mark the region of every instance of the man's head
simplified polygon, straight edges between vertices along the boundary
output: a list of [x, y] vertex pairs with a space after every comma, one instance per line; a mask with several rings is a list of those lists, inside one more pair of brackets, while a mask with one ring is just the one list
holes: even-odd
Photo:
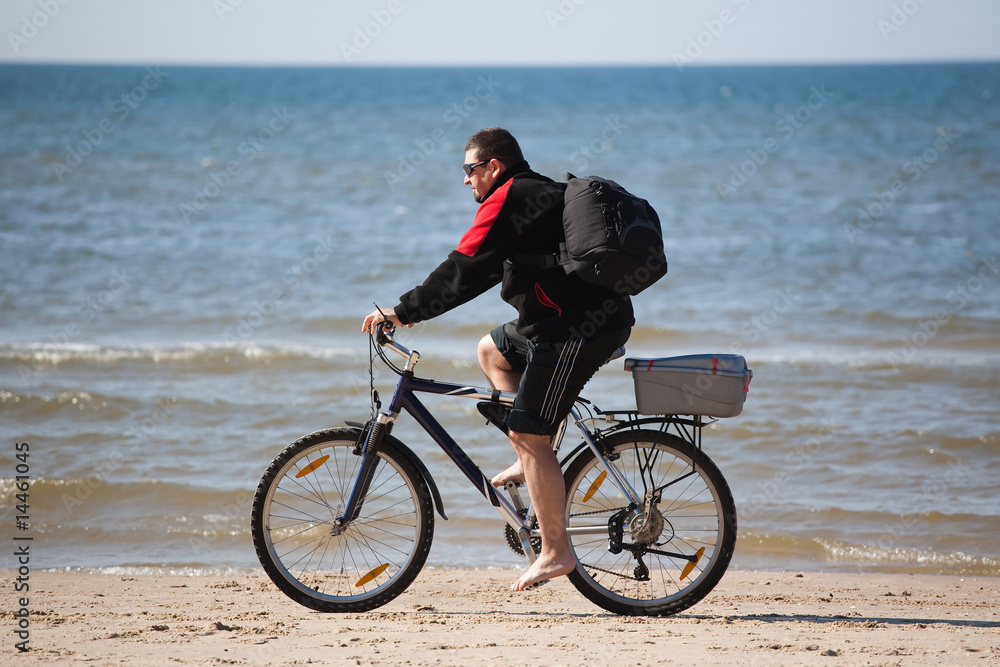
[[477, 202], [482, 202], [487, 193], [506, 168], [524, 160], [521, 150], [516, 140], [507, 130], [497, 127], [482, 129], [472, 135], [467, 142], [465, 149], [465, 184], [470, 185]]

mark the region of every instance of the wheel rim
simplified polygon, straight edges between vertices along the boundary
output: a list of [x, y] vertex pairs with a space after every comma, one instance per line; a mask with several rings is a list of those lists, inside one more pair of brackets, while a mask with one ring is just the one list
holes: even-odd
[[[627, 605], [649, 606], [666, 604], [679, 599], [698, 587], [708, 576], [723, 555], [721, 551], [725, 522], [723, 507], [715, 487], [700, 467], [692, 472], [692, 458], [662, 443], [639, 442], [637, 451], [633, 445], [620, 445], [614, 450], [622, 456], [614, 463], [641, 497], [648, 488], [662, 487], [673, 480], [679, 480], [663, 489], [662, 498], [656, 507], [663, 520], [662, 529], [650, 548], [697, 557], [697, 562], [693, 567], [683, 558], [646, 553], [642, 555], [643, 564], [648, 571], [648, 580], [640, 581], [639, 562], [627, 548], [616, 554], [609, 552], [608, 521], [617, 513], [630, 504], [614, 484], [603, 476], [598, 459], [592, 459], [572, 481], [573, 496], [566, 508], [571, 543], [578, 562], [577, 574], [605, 596]], [[642, 521], [636, 521], [637, 512], [633, 511], [623, 516], [623, 543], [633, 543], [630, 529]], [[645, 484], [639, 470], [647, 467]]]
[[418, 491], [396, 463], [385, 456], [381, 456], [360, 516], [339, 534], [333, 534], [334, 520], [342, 513], [362, 458], [353, 454], [354, 443], [326, 442], [307, 448], [288, 461], [277, 474], [267, 493], [263, 507], [263, 536], [270, 558], [280, 577], [294, 588], [311, 597], [332, 602], [348, 602], [371, 598], [403, 573], [414, 556], [422, 522], [417, 505]]

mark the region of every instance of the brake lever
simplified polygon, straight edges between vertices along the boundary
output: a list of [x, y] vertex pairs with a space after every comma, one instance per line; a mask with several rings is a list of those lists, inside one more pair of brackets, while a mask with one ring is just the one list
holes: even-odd
[[393, 342], [393, 336], [395, 329], [389, 322], [383, 321], [376, 326], [376, 333], [375, 335], [376, 341], [380, 346], [384, 346], [388, 343]]
[[[375, 325], [375, 339], [378, 344], [383, 347], [389, 342], [393, 342], [393, 336], [396, 327], [382, 314], [383, 319]], [[373, 304], [377, 312], [382, 313], [382, 309], [374, 301]]]

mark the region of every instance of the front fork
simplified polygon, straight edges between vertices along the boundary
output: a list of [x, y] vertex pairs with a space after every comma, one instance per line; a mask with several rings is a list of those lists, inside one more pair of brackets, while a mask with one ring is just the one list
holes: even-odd
[[390, 433], [393, 423], [398, 415], [391, 412], [384, 412], [373, 422], [369, 422], [361, 433], [355, 446], [355, 453], [362, 456], [358, 474], [345, 507], [342, 514], [334, 520], [330, 533], [335, 536], [341, 534], [360, 514], [365, 499], [378, 466], [379, 460], [377, 453], [384, 438]]

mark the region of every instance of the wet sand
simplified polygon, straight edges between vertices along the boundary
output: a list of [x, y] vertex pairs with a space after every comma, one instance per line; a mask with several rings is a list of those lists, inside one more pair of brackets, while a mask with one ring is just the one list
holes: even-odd
[[[1000, 579], [929, 575], [729, 572], [708, 598], [681, 614], [666, 618], [622, 617], [605, 612], [580, 595], [564, 577], [535, 591], [513, 595], [507, 589], [518, 573], [513, 570], [425, 569], [411, 588], [388, 605], [368, 613], [322, 614], [302, 607], [281, 594], [263, 574], [208, 576], [157, 575], [137, 576], [71, 572], [31, 572], [29, 597], [30, 652], [19, 654], [14, 645], [16, 595], [10, 585], [3, 610], [4, 664], [251, 665], [492, 665], [502, 663], [536, 665], [941, 665], [1000, 665]], [[4, 571], [9, 583], [17, 574]]]

